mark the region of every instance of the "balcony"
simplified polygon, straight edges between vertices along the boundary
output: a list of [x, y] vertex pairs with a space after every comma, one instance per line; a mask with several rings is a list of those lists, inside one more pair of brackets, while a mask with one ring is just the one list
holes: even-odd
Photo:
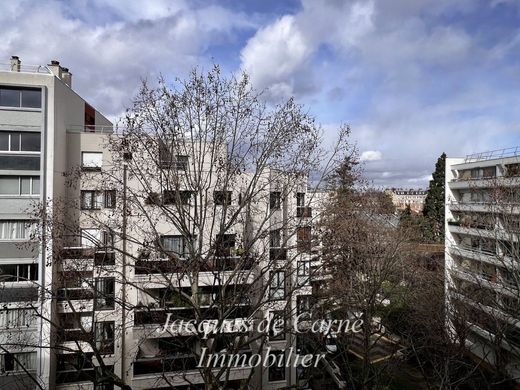
[[[170, 259], [160, 259], [154, 260], [140, 259], [135, 262], [135, 275], [152, 274], [157, 274], [180, 273], [185, 272], [192, 268], [190, 260], [184, 259], [178, 259], [174, 260]], [[221, 257], [215, 257], [208, 259], [204, 262], [199, 264], [199, 271], [202, 272], [227, 271], [232, 271], [237, 269], [242, 270], [249, 270], [253, 267], [254, 263], [253, 259], [249, 257], [233, 256], [223, 256]]]
[[[181, 319], [190, 320], [194, 319], [194, 310], [186, 307], [180, 307], [176, 309], [167, 308], [151, 309], [136, 309], [134, 316], [134, 323], [136, 326], [145, 325], [154, 325], [163, 326], [168, 319], [168, 315], [173, 314], [175, 319]], [[250, 314], [250, 308], [247, 304], [243, 306], [238, 306], [233, 308], [223, 321], [248, 318]], [[211, 320], [215, 320], [219, 318], [218, 308], [214, 307], [207, 309], [202, 309], [202, 314], [204, 318], [202, 321]]]
[[136, 360], [133, 364], [133, 373], [135, 376], [167, 372], [172, 372], [193, 370], [197, 369], [198, 360], [194, 354], [179, 354], [174, 356], [143, 358]]
[[102, 266], [115, 265], [115, 251], [111, 249], [107, 248], [70, 247], [65, 247], [59, 255], [63, 271], [85, 271], [92, 270], [93, 266]]

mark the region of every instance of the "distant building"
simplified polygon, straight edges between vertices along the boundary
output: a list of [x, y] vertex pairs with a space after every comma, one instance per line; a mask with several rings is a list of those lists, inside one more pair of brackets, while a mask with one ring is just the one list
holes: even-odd
[[385, 190], [391, 197], [393, 203], [397, 210], [404, 210], [408, 205], [412, 211], [416, 213], [421, 213], [423, 209], [425, 200], [428, 191], [420, 189], [410, 189], [393, 188]]

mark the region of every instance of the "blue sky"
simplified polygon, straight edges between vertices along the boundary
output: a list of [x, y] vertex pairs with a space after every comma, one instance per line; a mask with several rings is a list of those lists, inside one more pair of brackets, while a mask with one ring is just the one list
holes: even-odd
[[72, 71], [74, 89], [111, 118], [117, 118], [131, 102], [141, 78], [155, 79], [160, 73], [167, 77], [184, 76], [192, 66], [209, 67], [214, 60], [227, 72], [248, 71], [255, 87], [268, 90], [266, 97], [275, 100], [295, 96], [322, 124], [328, 141], [343, 122], [349, 124], [363, 160], [367, 177], [380, 186], [425, 187], [437, 157], [444, 151], [450, 156], [520, 145], [520, 0], [376, 0], [204, 1], [141, 1], [121, 0], [33, 1], [0, 1], [0, 62], [8, 62], [10, 55], [18, 55], [25, 64], [43, 64], [55, 58]]

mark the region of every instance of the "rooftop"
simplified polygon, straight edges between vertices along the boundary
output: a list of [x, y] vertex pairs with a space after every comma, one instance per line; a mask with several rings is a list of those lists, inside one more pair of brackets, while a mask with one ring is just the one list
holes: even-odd
[[44, 65], [23, 65], [21, 64], [17, 67], [13, 67], [12, 63], [0, 63], [0, 71], [5, 72], [16, 72], [29, 73], [48, 74], [52, 74], [48, 67]]

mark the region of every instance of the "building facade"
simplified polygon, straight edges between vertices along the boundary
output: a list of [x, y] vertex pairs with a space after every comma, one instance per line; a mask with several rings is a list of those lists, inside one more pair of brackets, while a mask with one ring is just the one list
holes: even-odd
[[[520, 217], [520, 160], [519, 147], [503, 150], [476, 154], [461, 158], [446, 158], [446, 204], [445, 245], [446, 293], [448, 308], [448, 325], [453, 334], [465, 340], [467, 347], [480, 359], [512, 378], [520, 378], [520, 277], [519, 229]], [[464, 318], [462, 326], [456, 319]]]
[[[71, 73], [54, 61], [46, 66], [24, 66], [16, 56], [0, 73], [0, 269], [4, 278], [1, 294], [0, 333], [6, 348], [0, 352], [0, 387], [36, 388], [61, 389], [109, 389], [127, 385], [134, 389], [201, 388], [213, 376], [230, 388], [237, 388], [247, 379], [255, 389], [275, 389], [298, 384], [306, 387], [305, 368], [295, 362], [301, 340], [289, 329], [295, 318], [311, 310], [311, 271], [318, 267], [319, 255], [313, 237], [315, 195], [307, 191], [306, 178], [264, 168], [261, 172], [234, 174], [232, 182], [223, 182], [214, 166], [226, 159], [226, 150], [215, 148], [211, 158], [199, 143], [186, 143], [181, 154], [151, 136], [147, 145], [136, 139], [131, 152], [114, 148], [123, 138], [106, 118], [71, 90]], [[221, 364], [205, 372], [198, 367], [205, 347], [216, 354], [244, 356], [271, 354], [283, 367], [233, 367], [220, 377]], [[265, 337], [249, 343], [250, 328], [267, 319], [282, 319], [282, 330], [268, 330]], [[220, 334], [206, 340], [192, 325], [220, 325]], [[169, 327], [176, 320], [193, 321], [188, 327]], [[136, 170], [148, 168], [145, 184]], [[35, 216], [44, 215], [44, 224]]]
[[384, 191], [389, 194], [392, 198], [392, 202], [397, 210], [403, 210], [410, 206], [411, 211], [417, 213], [421, 213], [424, 207], [424, 203], [426, 198], [427, 192], [426, 190], [418, 189], [410, 189], [392, 188]]

